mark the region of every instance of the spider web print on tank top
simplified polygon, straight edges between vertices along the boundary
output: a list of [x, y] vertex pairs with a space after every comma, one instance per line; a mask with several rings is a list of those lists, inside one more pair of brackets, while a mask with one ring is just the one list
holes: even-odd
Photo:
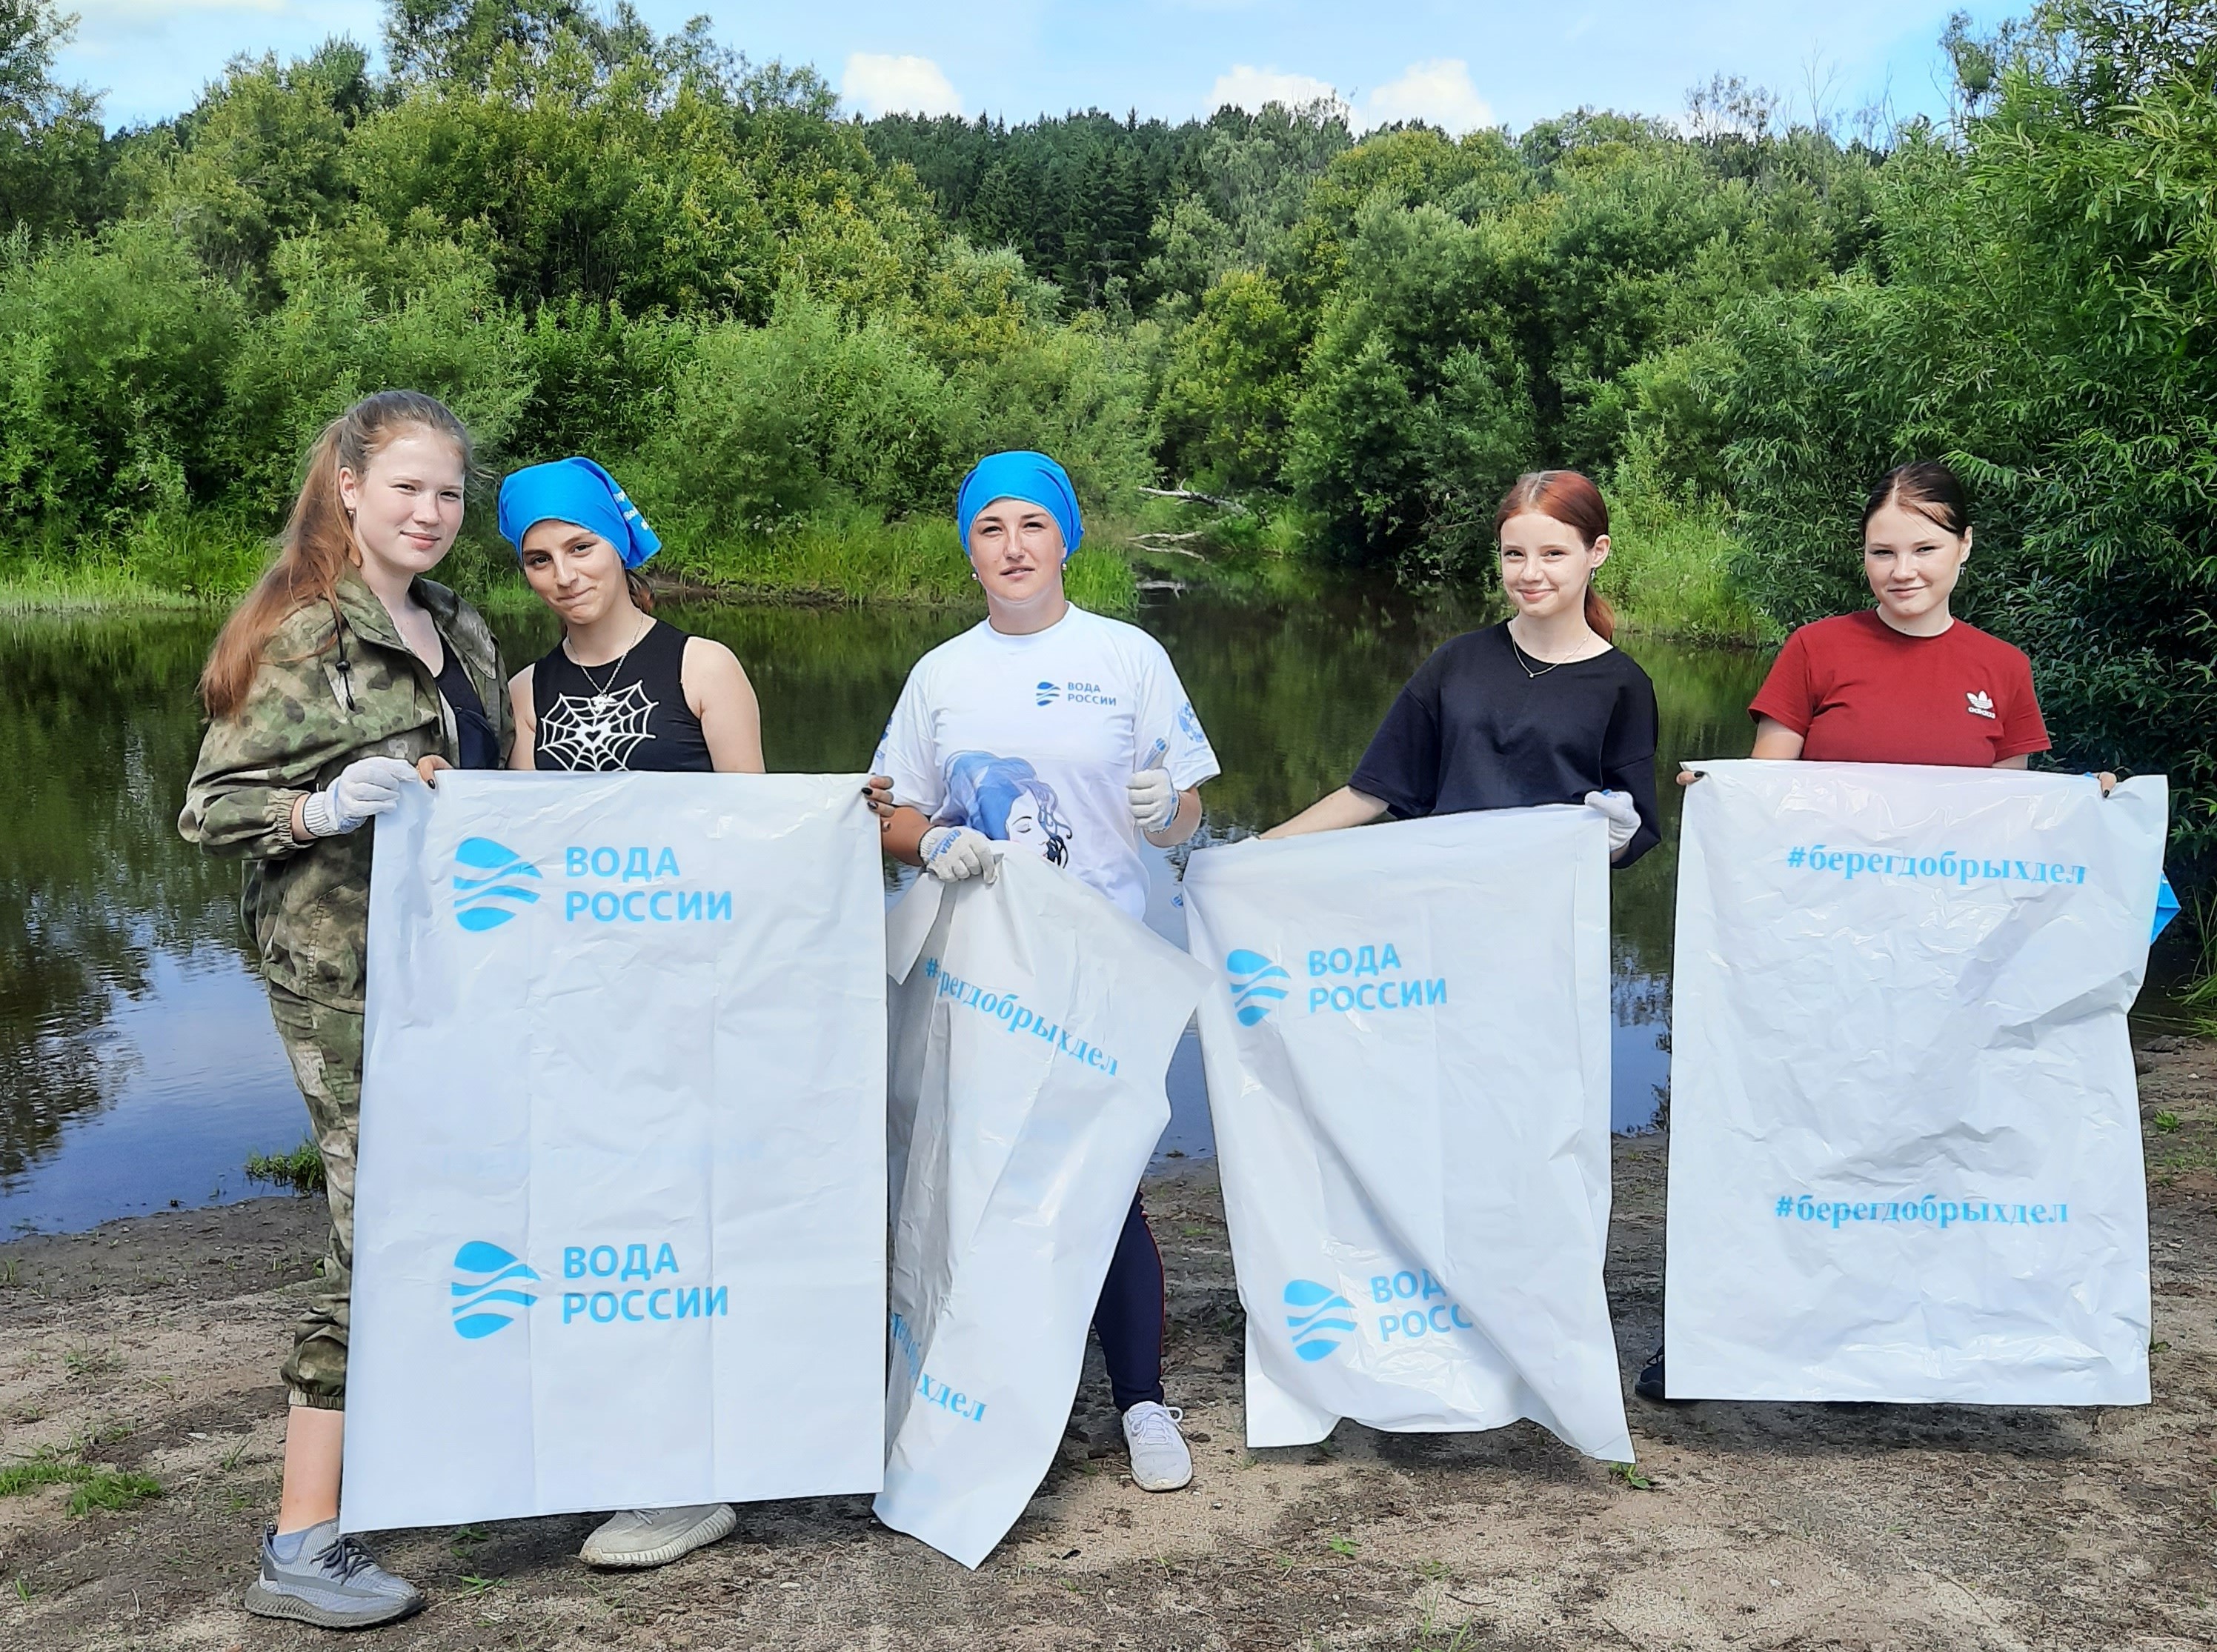
[[568, 770], [623, 770], [636, 747], [655, 737], [647, 725], [658, 703], [648, 698], [642, 684], [633, 681], [614, 693], [581, 697], [562, 694], [539, 720], [534, 748]]
[[685, 698], [682, 675], [687, 634], [657, 620], [627, 653], [612, 665], [582, 670], [559, 644], [534, 665], [533, 677], [534, 767], [540, 770], [709, 772], [713, 767], [702, 726]]

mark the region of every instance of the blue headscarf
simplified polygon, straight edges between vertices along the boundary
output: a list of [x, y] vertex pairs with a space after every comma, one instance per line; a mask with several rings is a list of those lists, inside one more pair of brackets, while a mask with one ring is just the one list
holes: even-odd
[[533, 526], [549, 519], [571, 523], [592, 532], [613, 545], [627, 569], [637, 569], [661, 548], [659, 539], [610, 474], [596, 462], [581, 456], [525, 467], [507, 477], [499, 487], [497, 531], [522, 554], [522, 539]]
[[978, 462], [964, 478], [958, 493], [957, 520], [961, 542], [966, 555], [970, 529], [977, 515], [987, 505], [1002, 499], [1016, 499], [1041, 506], [1057, 521], [1065, 542], [1065, 560], [1078, 548], [1082, 535], [1082, 517], [1072, 484], [1064, 468], [1052, 458], [1037, 452], [1018, 450], [990, 454]]

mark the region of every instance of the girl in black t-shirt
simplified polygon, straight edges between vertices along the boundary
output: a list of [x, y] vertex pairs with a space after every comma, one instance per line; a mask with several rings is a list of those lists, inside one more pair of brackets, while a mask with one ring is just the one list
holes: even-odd
[[1612, 645], [1614, 615], [1590, 581], [1609, 552], [1607, 507], [1595, 484], [1576, 472], [1550, 471], [1523, 475], [1503, 499], [1496, 517], [1503, 583], [1517, 612], [1505, 623], [1451, 638], [1435, 651], [1400, 692], [1347, 786], [1262, 835], [1275, 838], [1366, 824], [1388, 814], [1398, 819], [1470, 811], [1583, 802], [1607, 817], [1613, 863], [1628, 866], [1659, 840], [1653, 761], [1658, 723], [1652, 686], [1643, 669]]
[[522, 770], [763, 773], [758, 706], [750, 684], [732, 650], [710, 639], [689, 636], [653, 616], [652, 597], [637, 570], [659, 548], [659, 540], [610, 475], [590, 459], [573, 458], [519, 470], [503, 481], [499, 497], [498, 529], [516, 549], [527, 581], [564, 622], [564, 636], [545, 656], [512, 677], [509, 687], [517, 731], [510, 766]]

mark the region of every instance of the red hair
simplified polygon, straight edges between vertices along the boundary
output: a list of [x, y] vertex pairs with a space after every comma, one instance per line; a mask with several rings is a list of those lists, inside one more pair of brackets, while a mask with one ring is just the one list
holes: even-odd
[[[1496, 536], [1511, 518], [1529, 512], [1542, 514], [1574, 530], [1587, 550], [1609, 533], [1609, 511], [1596, 484], [1581, 473], [1564, 469], [1523, 473], [1503, 496], [1496, 516]], [[1584, 616], [1590, 628], [1604, 639], [1613, 641], [1615, 620], [1613, 609], [1589, 580], [1584, 595]]]

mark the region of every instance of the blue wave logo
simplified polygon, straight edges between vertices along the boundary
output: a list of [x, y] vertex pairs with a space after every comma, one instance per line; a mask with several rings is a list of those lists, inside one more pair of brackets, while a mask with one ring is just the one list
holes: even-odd
[[1240, 1025], [1251, 1026], [1263, 1021], [1288, 995], [1292, 979], [1287, 971], [1263, 954], [1241, 948], [1226, 955], [1226, 965]]
[[1061, 693], [1060, 687], [1053, 682], [1042, 681], [1035, 684], [1037, 695], [1036, 705], [1045, 706], [1059, 699]]
[[1289, 1336], [1296, 1356], [1306, 1362], [1315, 1362], [1333, 1353], [1356, 1328], [1353, 1305], [1329, 1286], [1307, 1279], [1297, 1279], [1288, 1283], [1283, 1293]]
[[465, 930], [481, 933], [509, 922], [522, 906], [538, 902], [539, 891], [521, 880], [540, 880], [540, 870], [514, 851], [489, 838], [471, 836], [463, 840], [455, 851], [456, 869], [452, 878], [456, 920]]
[[540, 1279], [534, 1270], [504, 1248], [484, 1241], [464, 1242], [454, 1255], [455, 1279], [450, 1284], [451, 1310], [457, 1335], [466, 1340], [479, 1340], [491, 1335], [514, 1322], [538, 1299], [518, 1285]]

